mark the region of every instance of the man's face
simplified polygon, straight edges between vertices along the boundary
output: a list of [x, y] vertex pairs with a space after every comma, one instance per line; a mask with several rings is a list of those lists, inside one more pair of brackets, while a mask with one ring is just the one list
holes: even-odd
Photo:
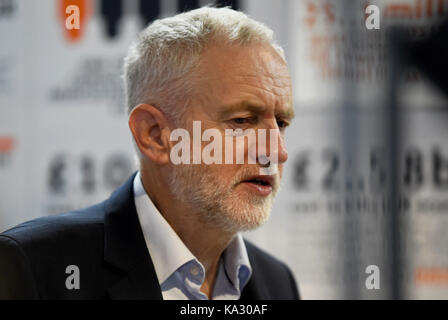
[[[253, 229], [264, 223], [268, 218], [273, 199], [278, 191], [284, 163], [287, 159], [284, 138], [285, 129], [290, 123], [293, 117], [290, 76], [285, 63], [272, 47], [266, 45], [253, 45], [244, 47], [214, 46], [207, 49], [204, 53], [197, 71], [200, 79], [195, 83], [196, 93], [190, 104], [185, 126], [193, 138], [193, 121], [200, 121], [202, 131], [213, 128], [220, 131], [222, 138], [222, 156], [226, 151], [226, 129], [253, 129], [257, 134], [261, 128], [267, 131], [266, 150], [256, 150], [270, 156], [275, 152], [278, 158], [278, 171], [272, 175], [260, 175], [261, 165], [258, 156], [254, 164], [249, 164], [249, 148], [257, 148], [257, 144], [251, 146], [248, 139], [238, 144], [233, 136], [233, 164], [219, 164], [198, 164], [172, 165], [170, 176], [170, 186], [176, 197], [190, 207], [202, 222], [214, 227], [232, 232]], [[278, 148], [272, 148], [269, 141], [271, 129], [278, 133]], [[236, 164], [235, 157], [237, 150], [242, 148], [245, 156], [243, 164]], [[203, 148], [211, 142], [201, 142]]]

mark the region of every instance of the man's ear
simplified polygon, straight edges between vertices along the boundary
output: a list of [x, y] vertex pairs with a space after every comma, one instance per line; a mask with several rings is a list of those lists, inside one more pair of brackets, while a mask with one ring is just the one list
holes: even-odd
[[170, 150], [169, 139], [170, 131], [167, 120], [164, 114], [154, 106], [146, 104], [140, 104], [134, 108], [129, 116], [128, 124], [133, 135], [135, 141], [141, 153], [157, 164], [167, 164], [169, 161], [169, 156]]

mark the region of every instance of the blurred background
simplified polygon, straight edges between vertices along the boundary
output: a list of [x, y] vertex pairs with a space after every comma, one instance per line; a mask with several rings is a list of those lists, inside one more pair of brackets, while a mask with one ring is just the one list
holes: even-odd
[[[448, 29], [444, 19], [448, 14], [448, 0], [278, 0], [239, 0], [215, 2], [241, 10], [272, 28], [278, 41], [285, 49], [293, 81], [296, 119], [286, 136], [289, 153], [282, 189], [274, 206], [270, 222], [245, 236], [288, 263], [296, 276], [303, 299], [448, 299]], [[168, 16], [214, 2], [198, 0], [0, 0], [0, 232], [26, 220], [88, 206], [104, 199], [136, 170], [130, 135], [124, 110], [124, 95], [120, 76], [122, 60], [130, 43], [145, 25], [157, 18]], [[67, 30], [65, 7], [77, 4], [81, 13], [81, 29]], [[371, 288], [371, 269], [379, 271], [379, 288]], [[376, 5], [379, 11], [378, 17], [366, 12], [368, 5]]]

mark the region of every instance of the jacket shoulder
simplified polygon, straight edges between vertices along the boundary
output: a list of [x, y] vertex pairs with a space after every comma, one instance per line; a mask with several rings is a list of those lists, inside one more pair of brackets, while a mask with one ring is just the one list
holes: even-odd
[[[18, 225], [0, 234], [0, 284], [0, 299], [26, 299], [49, 298], [56, 297], [48, 293], [63, 291], [65, 289], [66, 268], [71, 265], [76, 265], [85, 270], [101, 264], [102, 259], [104, 232], [104, 209], [102, 203], [82, 210], [34, 219]], [[70, 291], [66, 290], [58, 296], [69, 295]]]
[[69, 236], [70, 233], [77, 234], [81, 230], [86, 231], [90, 228], [94, 228], [104, 223], [104, 202], [90, 207], [79, 210], [49, 216], [41, 217], [31, 220], [22, 223], [1, 233], [0, 235], [13, 239], [22, 245], [31, 245], [36, 244], [47, 239], [54, 241], [55, 240], [55, 236], [59, 238], [65, 236]]

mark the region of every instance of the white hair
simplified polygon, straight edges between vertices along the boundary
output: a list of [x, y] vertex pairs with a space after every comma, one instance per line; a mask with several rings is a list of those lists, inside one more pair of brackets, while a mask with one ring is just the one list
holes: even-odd
[[129, 115], [137, 104], [145, 103], [153, 105], [165, 114], [175, 123], [179, 123], [187, 110], [189, 98], [193, 95], [195, 74], [194, 69], [198, 62], [202, 53], [206, 46], [213, 43], [243, 46], [258, 43], [265, 43], [270, 45], [285, 59], [283, 49], [273, 41], [273, 31], [265, 25], [250, 18], [244, 13], [227, 8], [202, 7], [198, 9], [179, 14], [175, 16], [157, 20], [147, 26], [139, 35], [137, 39], [130, 47], [124, 62], [124, 78], [126, 97], [126, 107]]

